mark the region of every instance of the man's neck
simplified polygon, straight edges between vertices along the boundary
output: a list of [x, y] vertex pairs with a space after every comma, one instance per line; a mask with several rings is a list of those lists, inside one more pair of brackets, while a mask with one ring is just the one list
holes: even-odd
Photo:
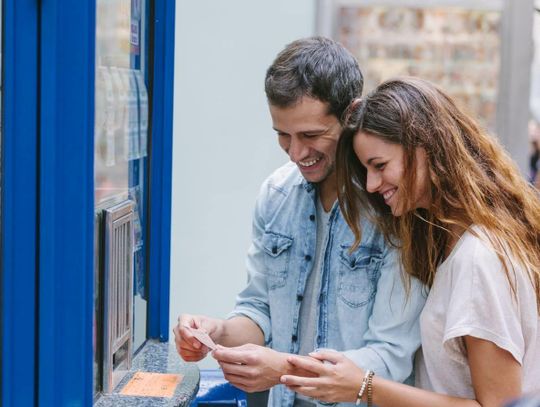
[[334, 204], [337, 198], [337, 190], [335, 174], [332, 174], [322, 182], [318, 184], [318, 188], [319, 198], [323, 207], [326, 212], [329, 212]]

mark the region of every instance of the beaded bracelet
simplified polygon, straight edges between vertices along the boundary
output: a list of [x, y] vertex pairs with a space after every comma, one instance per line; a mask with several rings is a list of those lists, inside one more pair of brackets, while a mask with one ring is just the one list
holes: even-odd
[[372, 407], [372, 402], [373, 392], [372, 385], [374, 373], [372, 370], [368, 378], [367, 387], [367, 407]]
[[370, 381], [374, 374], [374, 372], [370, 370], [367, 370], [362, 381], [361, 387], [357, 395], [357, 397], [355, 405], [360, 405], [360, 404], [362, 400], [361, 400], [366, 390], [367, 387], [368, 391], [368, 395], [369, 397], [371, 385]]

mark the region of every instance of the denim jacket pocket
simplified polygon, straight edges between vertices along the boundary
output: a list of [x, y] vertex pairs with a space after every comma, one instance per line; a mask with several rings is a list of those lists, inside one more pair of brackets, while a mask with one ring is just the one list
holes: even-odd
[[290, 254], [289, 248], [292, 245], [293, 239], [284, 235], [268, 231], [262, 235], [262, 246], [267, 255], [267, 259], [265, 261], [265, 269], [268, 280], [268, 288], [273, 289], [281, 287], [285, 285], [289, 266]]
[[360, 307], [368, 303], [375, 296], [377, 280], [381, 261], [381, 254], [380, 250], [367, 246], [360, 246], [351, 253], [349, 245], [341, 245], [339, 278], [338, 285], [338, 296], [347, 305], [354, 308]]

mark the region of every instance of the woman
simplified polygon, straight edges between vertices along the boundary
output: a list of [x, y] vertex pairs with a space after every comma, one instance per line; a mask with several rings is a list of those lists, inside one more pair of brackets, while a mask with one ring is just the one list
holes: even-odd
[[356, 401], [359, 393], [361, 401], [369, 401], [378, 406], [454, 406], [496, 406], [525, 392], [540, 390], [540, 204], [538, 196], [497, 142], [483, 131], [442, 91], [428, 82], [411, 77], [384, 82], [364, 100], [351, 108], [350, 124], [343, 132], [338, 147], [337, 170], [341, 208], [359, 243], [361, 232], [357, 225], [360, 211], [370, 211], [390, 242], [400, 249], [404, 272], [419, 279], [431, 288], [420, 320], [423, 350], [416, 360], [416, 388], [389, 381], [364, 371], [337, 352], [325, 351], [314, 353], [310, 362], [292, 356], [289, 362], [318, 374], [317, 379], [283, 375], [282, 382], [299, 393], [324, 401]]

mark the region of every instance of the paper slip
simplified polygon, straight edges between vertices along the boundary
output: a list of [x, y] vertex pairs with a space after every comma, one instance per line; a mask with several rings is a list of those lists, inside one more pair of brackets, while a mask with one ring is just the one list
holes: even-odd
[[147, 397], [167, 397], [169, 398], [173, 396], [178, 385], [183, 380], [183, 375], [179, 374], [166, 374], [147, 372], [136, 372], [135, 374], [125, 386], [120, 393], [121, 395]]
[[212, 350], [215, 350], [217, 346], [205, 330], [198, 328], [193, 328], [186, 325], [185, 328], [187, 328], [192, 334], [195, 338]]

